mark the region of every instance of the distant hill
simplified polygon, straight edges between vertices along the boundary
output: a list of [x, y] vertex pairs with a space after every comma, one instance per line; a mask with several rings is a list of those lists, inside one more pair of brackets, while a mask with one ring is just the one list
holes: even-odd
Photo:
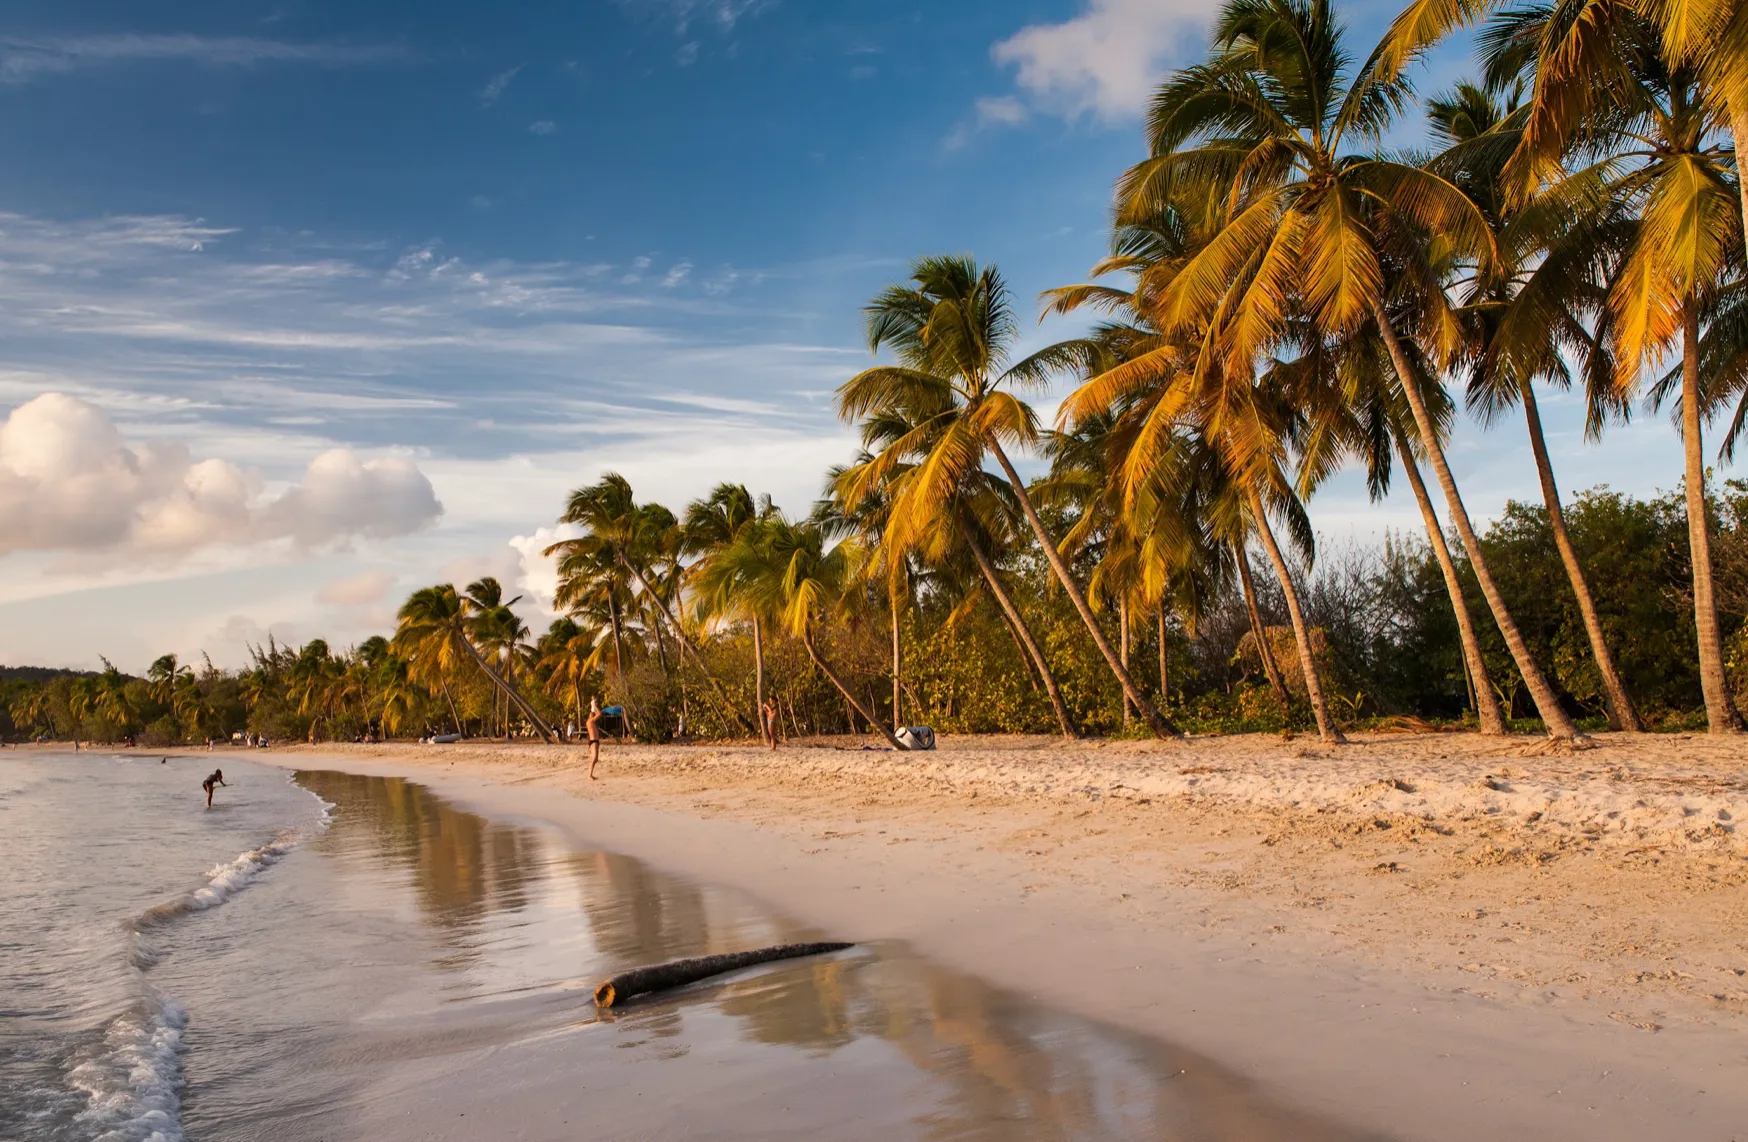
[[54, 678], [68, 676], [87, 676], [95, 672], [66, 669], [25, 666], [11, 667], [0, 665], [0, 680], [21, 679], [32, 682], [43, 682]]

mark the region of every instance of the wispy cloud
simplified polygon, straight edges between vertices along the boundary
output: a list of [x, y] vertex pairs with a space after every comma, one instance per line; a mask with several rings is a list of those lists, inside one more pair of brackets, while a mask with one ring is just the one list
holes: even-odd
[[323, 42], [297, 42], [245, 37], [208, 37], [189, 34], [115, 34], [109, 35], [34, 38], [0, 37], [0, 83], [21, 84], [46, 76], [90, 68], [145, 62], [187, 62], [213, 66], [246, 67], [273, 63], [335, 68], [415, 62], [418, 55], [403, 45]]
[[700, 26], [726, 33], [731, 31], [744, 19], [756, 16], [776, 5], [776, 0], [619, 0], [622, 6], [633, 12], [671, 20], [677, 34], [683, 36]]
[[504, 93], [522, 69], [521, 64], [509, 68], [493, 77], [480, 91], [480, 97], [482, 104], [489, 106], [497, 101]]
[[550, 135], [557, 130], [556, 124], [551, 119], [543, 119], [531, 123], [527, 128], [528, 132], [539, 136]]

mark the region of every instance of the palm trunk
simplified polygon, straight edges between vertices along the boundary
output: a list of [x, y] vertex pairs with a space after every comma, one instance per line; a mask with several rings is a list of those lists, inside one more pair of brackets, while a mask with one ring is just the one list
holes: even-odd
[[[1128, 603], [1126, 599], [1120, 599], [1118, 608], [1119, 614], [1119, 644], [1120, 660], [1125, 670], [1130, 668], [1130, 629]], [[1133, 708], [1125, 693], [1122, 704], [1122, 721], [1126, 729], [1133, 720]]]
[[1743, 724], [1732, 700], [1724, 670], [1721, 637], [1715, 602], [1706, 495], [1698, 353], [1699, 321], [1697, 304], [1690, 296], [1683, 310], [1682, 419], [1685, 460], [1685, 490], [1700, 674], [1710, 733], [1719, 735], [1739, 733]]
[[491, 667], [470, 640], [462, 636], [460, 640], [479, 667], [502, 693], [508, 701], [513, 703], [526, 716], [545, 742], [551, 744], [553, 740], [552, 732], [540, 716], [515, 688], [495, 671]]
[[1422, 444], [1447, 501], [1448, 508], [1494, 618], [1551, 737], [1571, 741], [1579, 736], [1577, 729], [1561, 707], [1557, 695], [1534, 660], [1493, 579], [1448, 464], [1437, 431], [1404, 350], [1380, 302], [1373, 301], [1373, 313], [1416, 421]]
[[[904, 751], [905, 747], [900, 743], [893, 732], [877, 719], [856, 699], [848, 686], [820, 655], [814, 643], [812, 631], [808, 629], [803, 632], [802, 639], [805, 647], [814, 662], [840, 692], [849, 706], [857, 712], [886, 738], [895, 750]], [[852, 718], [852, 731], [855, 726]]]
[[1156, 620], [1158, 647], [1159, 703], [1164, 706], [1169, 700], [1168, 672], [1169, 654], [1167, 636], [1166, 610], [1163, 599], [1156, 604]]
[[459, 735], [463, 735], [464, 731], [452, 695], [447, 678], [440, 676], [441, 687], [447, 704], [450, 710], [455, 731]]
[[1458, 627], [1460, 641], [1472, 702], [1476, 710], [1481, 733], [1485, 735], [1504, 735], [1509, 730], [1483, 657], [1475, 628], [1450, 549], [1413, 455], [1405, 438], [1395, 433], [1398, 452], [1407, 478], [1421, 512], [1429, 540], [1442, 573]]
[[1581, 564], [1569, 536], [1559, 494], [1548, 454], [1532, 382], [1525, 381], [1521, 387], [1532, 451], [1555, 543], [1580, 610], [1594, 659], [1602, 681], [1609, 728], [1617, 731], [1640, 732], [1642, 727], [1608, 646], [1600, 619]]
[[1124, 693], [1143, 715], [1156, 736], [1167, 739], [1182, 739], [1183, 733], [1164, 717], [1140, 691], [1110, 645], [1091, 610], [1082, 592], [1074, 581], [1056, 545], [1050, 538], [1018, 473], [1000, 445], [992, 441], [990, 448], [1007, 477], [1055, 575], [1077, 611], [1098, 649], [1117, 678]]
[[1308, 627], [1304, 619], [1296, 587], [1267, 520], [1263, 503], [1257, 490], [1253, 486], [1248, 490], [1254, 526], [1273, 565], [1283, 590], [1296, 641], [1304, 680], [1320, 736], [1327, 743], [1342, 743], [1346, 740], [1333, 722], [1323, 694]]
[[892, 696], [892, 724], [895, 730], [904, 725], [901, 715], [901, 666], [900, 617], [899, 600], [895, 595], [891, 600], [891, 638], [892, 672], [891, 684]]
[[963, 520], [955, 513], [955, 519], [961, 534], [1005, 616], [1023, 641], [1025, 649], [1044, 684], [1052, 704], [1061, 734], [1067, 740], [1077, 740], [1079, 735], [1070, 716], [1059, 687], [1033, 635], [998, 576], [992, 563]]
[[1235, 541], [1232, 545], [1247, 613], [1264, 672], [1277, 699], [1285, 710], [1289, 703], [1289, 696], [1273, 653], [1272, 642], [1261, 616], [1246, 547], [1243, 543]]
[[755, 685], [757, 708], [757, 720], [760, 727], [761, 738], [769, 745], [775, 734], [775, 728], [767, 725], [765, 713], [765, 673], [763, 651], [762, 629], [759, 618], [754, 617], [752, 621], [755, 662]]
[[729, 698], [706, 664], [699, 650], [674, 617], [664, 600], [657, 595], [639, 570], [628, 561], [620, 560], [649, 597], [684, 649], [689, 652], [727, 716], [734, 720], [741, 729], [750, 729], [735, 711]]

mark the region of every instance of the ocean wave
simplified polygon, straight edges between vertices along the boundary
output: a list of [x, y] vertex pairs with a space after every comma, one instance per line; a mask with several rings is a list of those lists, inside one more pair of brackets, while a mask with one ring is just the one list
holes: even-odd
[[188, 1017], [180, 1005], [151, 992], [139, 1005], [111, 1021], [94, 1051], [71, 1066], [66, 1075], [68, 1088], [86, 1095], [87, 1105], [74, 1117], [82, 1135], [96, 1142], [182, 1142], [184, 1136], [179, 1115], [183, 1082], [182, 1045]]

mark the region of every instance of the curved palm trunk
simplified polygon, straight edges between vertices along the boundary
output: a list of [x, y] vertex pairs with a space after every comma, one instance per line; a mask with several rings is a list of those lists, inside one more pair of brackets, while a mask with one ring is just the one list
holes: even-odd
[[1742, 729], [1742, 720], [1732, 701], [1724, 671], [1721, 638], [1715, 602], [1706, 497], [1698, 355], [1699, 325], [1697, 304], [1690, 297], [1683, 311], [1682, 419], [1685, 460], [1685, 490], [1700, 675], [1710, 734], [1735, 734]]
[[1558, 490], [1549, 458], [1532, 382], [1521, 385], [1524, 408], [1533, 454], [1554, 540], [1581, 613], [1591, 650], [1601, 678], [1609, 727], [1617, 731], [1640, 732], [1642, 727], [1608, 646], [1602, 625], [1581, 564], [1569, 536]]
[[1167, 634], [1166, 609], [1162, 598], [1156, 605], [1156, 620], [1158, 647], [1159, 702], [1163, 705], [1168, 702], [1169, 688], [1169, 676], [1168, 672], [1169, 654]]
[[546, 743], [551, 744], [553, 740], [552, 730], [513, 685], [508, 682], [493, 669], [469, 639], [461, 636], [460, 640], [479, 667], [502, 693], [509, 702], [513, 703], [529, 720]]
[[[1119, 599], [1119, 658], [1126, 672], [1130, 666], [1130, 634], [1129, 609], [1127, 599]], [[1126, 730], [1133, 720], [1134, 709], [1125, 693], [1122, 704], [1122, 720]]]
[[674, 617], [664, 600], [655, 592], [639, 570], [626, 559], [620, 560], [645, 592], [684, 649], [690, 653], [725, 714], [744, 730], [750, 729], [734, 709], [730, 700], [704, 660], [699, 650]]
[[774, 727], [768, 725], [765, 713], [766, 696], [765, 691], [765, 668], [764, 664], [762, 630], [760, 620], [755, 616], [752, 621], [755, 664], [755, 685], [757, 709], [757, 720], [759, 724], [761, 737], [768, 746], [771, 742], [775, 732]]
[[1164, 717], [1141, 692], [1119, 659], [1097, 622], [1082, 592], [1073, 579], [1060, 553], [1048, 534], [1017, 471], [999, 444], [991, 440], [990, 448], [1008, 479], [1053, 571], [1129, 700], [1140, 710], [1155, 734], [1162, 739], [1182, 739], [1183, 733]]
[[1421, 512], [1429, 540], [1442, 573], [1458, 627], [1460, 643], [1470, 682], [1472, 700], [1476, 710], [1481, 733], [1485, 735], [1504, 735], [1509, 730], [1483, 657], [1475, 628], [1449, 546], [1419, 471], [1418, 465], [1404, 438], [1397, 434], [1396, 441], [1404, 471]]
[[899, 601], [896, 595], [891, 599], [891, 638], [892, 672], [891, 682], [892, 700], [892, 724], [895, 730], [904, 725], [901, 715], [901, 663], [900, 618]]
[[441, 688], [450, 711], [455, 731], [458, 735], [465, 734], [452, 695], [447, 678], [440, 676]]
[[1402, 346], [1380, 302], [1373, 301], [1373, 313], [1404, 392], [1412, 410], [1423, 445], [1447, 501], [1448, 508], [1494, 618], [1542, 718], [1550, 737], [1572, 741], [1580, 735], [1560, 705], [1557, 695], [1534, 660], [1493, 579], [1451, 473], [1438, 434]]
[[1001, 582], [992, 563], [961, 518], [955, 515], [960, 533], [1004, 614], [1022, 642], [1048, 693], [1062, 736], [1067, 740], [1077, 740], [1080, 736], [1070, 716], [1059, 687], [1029, 627], [1015, 605], [1009, 593]]
[[1326, 742], [1338, 744], [1346, 740], [1331, 718], [1322, 690], [1308, 627], [1304, 619], [1296, 587], [1267, 520], [1260, 493], [1253, 487], [1248, 490], [1254, 526], [1273, 565], [1283, 590], [1296, 641], [1302, 672], [1320, 736]]
[[811, 629], [803, 631], [802, 640], [807, 651], [814, 662], [840, 692], [849, 706], [863, 717], [871, 727], [879, 731], [895, 749], [904, 752], [905, 748], [897, 739], [894, 732], [870, 714], [869, 710], [856, 698], [848, 686], [819, 653], [814, 643], [813, 635]]
[[1254, 638], [1257, 644], [1259, 657], [1272, 690], [1284, 709], [1289, 703], [1289, 696], [1274, 656], [1272, 644], [1261, 616], [1254, 582], [1245, 545], [1235, 541], [1232, 545], [1236, 560], [1242, 592]]

